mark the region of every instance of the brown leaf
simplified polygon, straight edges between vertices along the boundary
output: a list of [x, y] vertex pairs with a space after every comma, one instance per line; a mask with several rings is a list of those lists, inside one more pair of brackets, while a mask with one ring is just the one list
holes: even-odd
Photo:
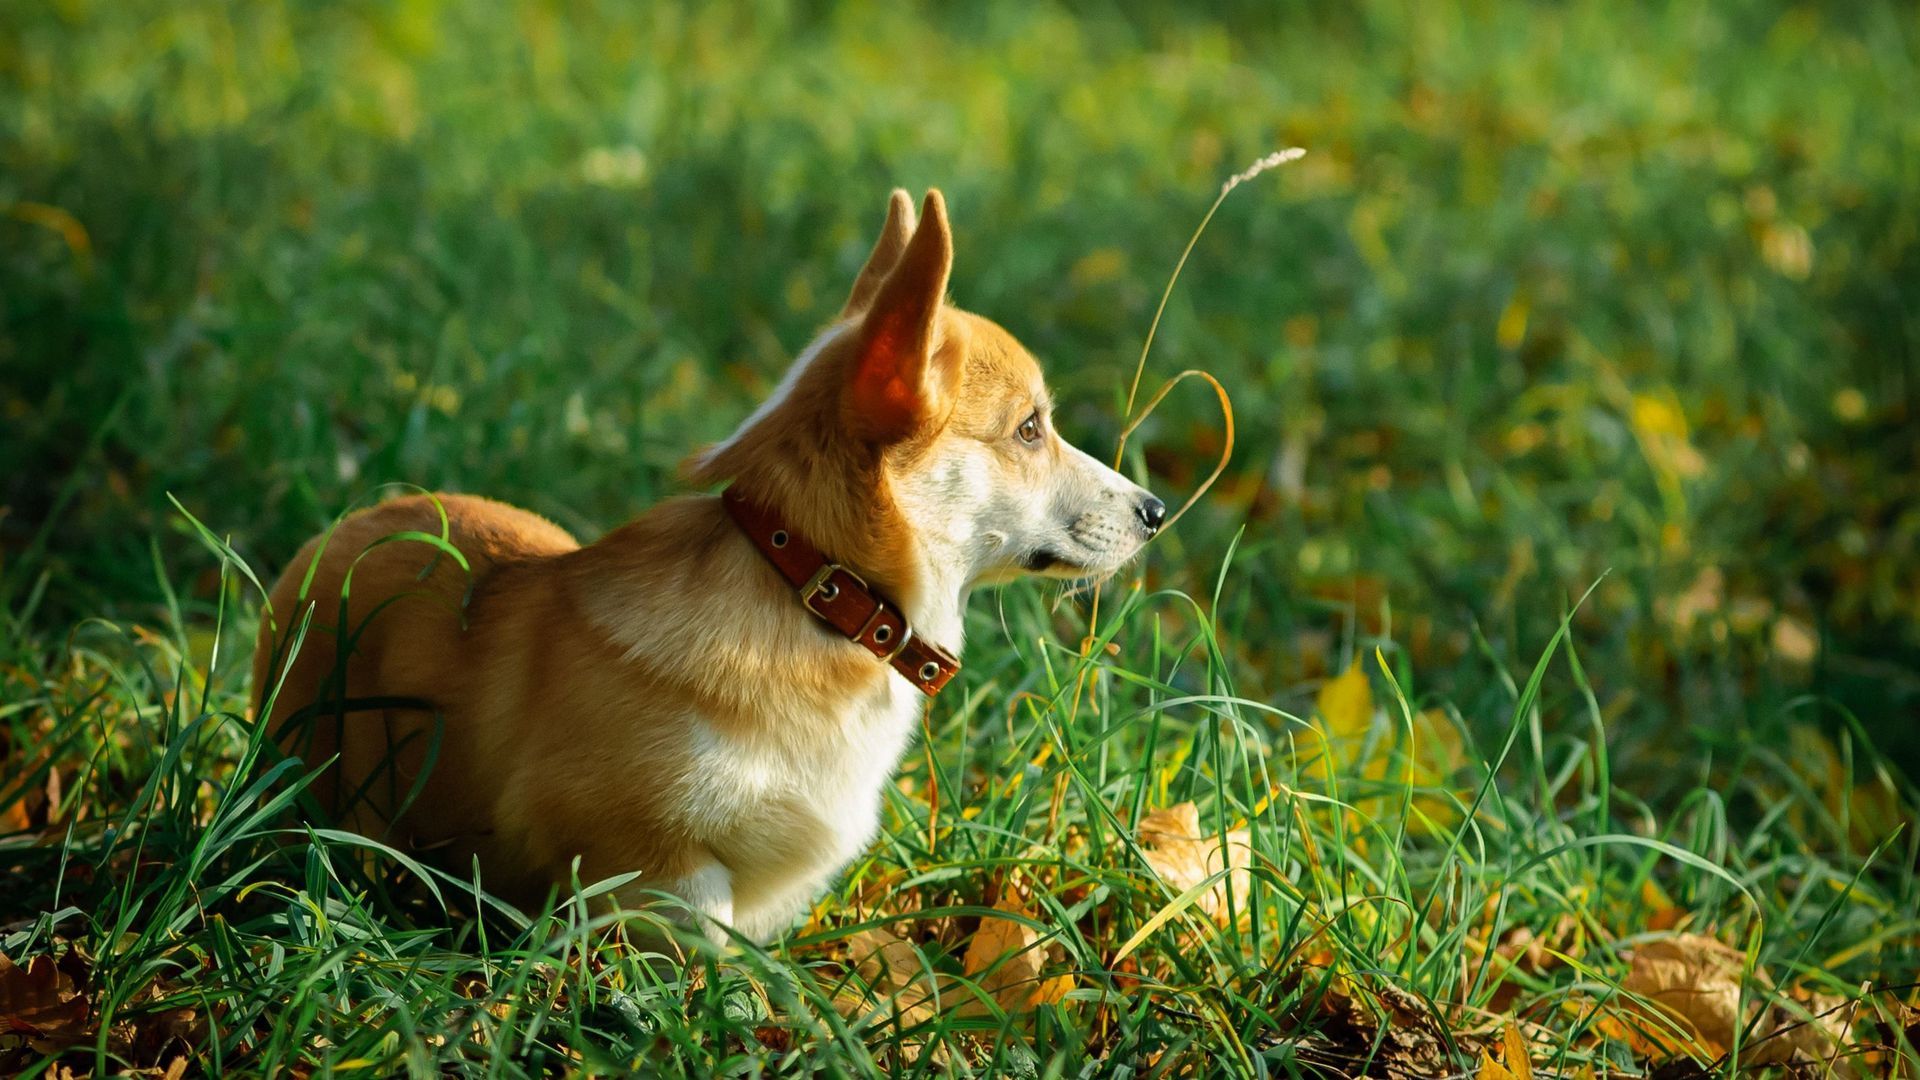
[[1059, 1004], [1067, 995], [1077, 987], [1077, 980], [1073, 974], [1061, 974], [1042, 982], [1034, 992], [1028, 1003], [1030, 1007]]
[[1621, 988], [1646, 1000], [1656, 1012], [1639, 1007], [1663, 1027], [1672, 1022], [1696, 1037], [1699, 1049], [1716, 1058], [1732, 1047], [1737, 1029], [1741, 1026], [1741, 977], [1745, 955], [1713, 938], [1695, 934], [1678, 934], [1671, 938], [1649, 942], [1634, 949], [1629, 956], [1631, 968]]
[[[931, 1018], [938, 985], [914, 946], [884, 929], [871, 927], [848, 938], [850, 959], [875, 995], [883, 999], [887, 1011], [904, 1027], [911, 1027]], [[836, 1002], [844, 1014], [852, 1016], [867, 1013], [872, 1007], [864, 1001], [844, 997]]]
[[0, 833], [24, 832], [32, 827], [31, 816], [24, 797], [4, 806], [0, 806]]
[[1776, 1007], [1771, 1017], [1771, 1034], [1761, 1036], [1755, 1043], [1751, 1059], [1756, 1062], [1783, 1062], [1794, 1057], [1821, 1067], [1821, 1076], [1829, 1075], [1848, 1080], [1861, 1074], [1847, 1054], [1853, 1039], [1852, 1021], [1857, 1009], [1856, 1003], [1833, 995], [1811, 994], [1807, 1000], [1796, 1003], [1797, 1008]]
[[1197, 898], [1197, 906], [1223, 924], [1231, 910], [1245, 916], [1252, 849], [1246, 829], [1229, 830], [1223, 850], [1218, 833], [1202, 829], [1196, 804], [1186, 802], [1144, 815], [1136, 831], [1147, 864], [1178, 893], [1183, 893], [1224, 870], [1230, 871]]
[[[1037, 945], [1038, 933], [1026, 923], [1009, 917], [985, 916], [975, 933], [965, 954], [963, 970], [968, 977], [976, 977], [981, 988], [990, 994], [1002, 1009], [1011, 1012], [1024, 1011], [1047, 1001], [1057, 1001], [1072, 985], [1071, 976], [1064, 976], [1065, 988], [1058, 986], [1059, 980], [1043, 980], [1044, 950]], [[1012, 915], [1027, 915], [1017, 899], [1005, 895], [995, 909]], [[962, 1011], [986, 1011], [977, 998], [962, 1006]]]
[[[1637, 947], [1630, 956], [1631, 969], [1621, 987], [1645, 1000], [1696, 1038], [1695, 1050], [1708, 1057], [1721, 1058], [1733, 1045], [1737, 1031], [1764, 1009], [1766, 1014], [1744, 1043], [1739, 1063], [1745, 1066], [1781, 1064], [1797, 1059], [1830, 1067], [1834, 1076], [1856, 1075], [1850, 1064], [1840, 1058], [1849, 1038], [1845, 1012], [1838, 999], [1818, 997], [1794, 1011], [1778, 1005], [1768, 1008], [1759, 997], [1773, 986], [1762, 968], [1753, 973], [1756, 991], [1741, 999], [1744, 953], [1708, 936], [1685, 933]], [[1649, 1052], [1676, 1049], [1656, 1030]]]
[[[886, 929], [872, 928], [858, 932], [848, 939], [849, 958], [872, 991], [872, 997], [847, 991], [835, 996], [834, 1007], [845, 1019], [876, 1027], [891, 1027], [900, 1038], [896, 1050], [906, 1062], [917, 1061], [925, 1047], [925, 1037], [911, 1032], [935, 1017], [935, 1006], [964, 1000], [969, 996], [963, 988], [954, 985], [951, 976], [932, 973], [911, 944]], [[932, 1055], [935, 1062], [944, 1061], [946, 1052], [937, 1046]]]
[[1496, 955], [1524, 971], [1537, 973], [1543, 970], [1547, 960], [1545, 946], [1530, 928], [1522, 926], [1509, 931], [1495, 950]]
[[917, 953], [910, 944], [884, 929], [871, 927], [848, 938], [849, 956], [864, 979], [877, 990], [897, 990], [908, 986], [924, 967]]
[[60, 969], [52, 957], [44, 954], [34, 957], [25, 968], [17, 966], [5, 954], [0, 954], [0, 1030], [56, 1045], [69, 1044], [85, 1038], [90, 1009], [87, 999], [74, 988], [72, 979]]
[[1449, 1054], [1426, 1003], [1394, 984], [1345, 975], [1332, 978], [1320, 1000], [1324, 1024], [1321, 1031], [1337, 1052], [1329, 1063], [1344, 1067], [1359, 1059], [1372, 1060], [1379, 1071], [1368, 1073], [1400, 1080], [1425, 1079], [1447, 1074]]
[[207, 1036], [209, 1024], [196, 1008], [183, 1006], [121, 1015], [129, 1020], [133, 1029], [131, 1049], [141, 1061], [157, 1063], [165, 1059], [167, 1051], [201, 1046]]
[[1560, 955], [1573, 947], [1572, 941], [1579, 934], [1579, 924], [1571, 915], [1563, 915], [1540, 937], [1529, 927], [1521, 926], [1510, 929], [1493, 949], [1488, 965], [1488, 982], [1495, 988], [1486, 1007], [1495, 1015], [1508, 1015], [1525, 988], [1513, 976], [1517, 971], [1536, 977], [1560, 965]]

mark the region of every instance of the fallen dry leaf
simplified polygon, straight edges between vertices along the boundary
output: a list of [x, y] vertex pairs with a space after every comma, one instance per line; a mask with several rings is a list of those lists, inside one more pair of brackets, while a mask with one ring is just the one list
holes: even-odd
[[1482, 1051], [1482, 1062], [1475, 1074], [1475, 1080], [1515, 1080], [1516, 1074], [1507, 1069], [1501, 1062], [1494, 1058], [1490, 1051]]
[[860, 931], [848, 939], [849, 957], [868, 984], [876, 989], [897, 990], [908, 986], [924, 969], [918, 954], [910, 944], [884, 929], [872, 928]]
[[[986, 915], [973, 936], [964, 957], [963, 972], [970, 977], [976, 977], [981, 988], [991, 994], [1001, 1008], [1011, 1011], [1024, 1009], [1040, 983], [1044, 952], [1035, 946], [1039, 937], [1032, 927], [1019, 920]], [[1017, 901], [1003, 897], [995, 909], [1015, 915], [1025, 915]], [[969, 1003], [979, 1008], [980, 1002]]]
[[1357, 658], [1342, 674], [1324, 684], [1316, 698], [1316, 711], [1324, 723], [1328, 735], [1331, 739], [1352, 741], [1356, 746], [1369, 732], [1374, 718], [1374, 704], [1369, 680]]
[[1640, 1010], [1664, 1027], [1674, 1022], [1697, 1038], [1698, 1048], [1711, 1058], [1723, 1055], [1733, 1045], [1736, 1031], [1741, 1025], [1741, 982], [1744, 954], [1711, 937], [1684, 933], [1636, 947], [1629, 955], [1631, 968], [1621, 987], [1649, 1003], [1658, 1011]]
[[0, 833], [25, 832], [31, 828], [31, 816], [24, 797], [0, 808]]
[[75, 989], [72, 978], [58, 966], [52, 957], [44, 954], [34, 957], [25, 968], [19, 966], [0, 952], [0, 1031], [9, 1034], [25, 1035], [36, 1042], [56, 1047], [78, 1041], [85, 1037], [90, 1008], [87, 999]]
[[1517, 971], [1536, 976], [1545, 970], [1554, 959], [1548, 952], [1545, 944], [1530, 928], [1522, 926], [1510, 930], [1496, 946], [1488, 963], [1488, 982], [1494, 989], [1486, 1007], [1496, 1015], [1506, 1015], [1524, 990], [1522, 984], [1511, 976]]
[[[849, 958], [884, 1010], [902, 1029], [914, 1027], [935, 1016], [935, 1005], [963, 992], [945, 986], [927, 966], [912, 945], [885, 929], [872, 928], [858, 932], [848, 939]], [[875, 1003], [855, 995], [842, 993], [835, 1001], [839, 1011], [850, 1020], [873, 1012]]]
[[[833, 1003], [843, 1018], [876, 1027], [892, 1027], [898, 1040], [893, 1047], [905, 1062], [918, 1061], [926, 1048], [924, 1035], [913, 1031], [936, 1017], [936, 1007], [950, 1007], [953, 1002], [967, 1000], [972, 996], [950, 976], [932, 972], [913, 946], [887, 929], [872, 928], [858, 932], [848, 939], [849, 959], [870, 989], [872, 997], [849, 991], [839, 992]], [[937, 1063], [946, 1061], [946, 1050], [936, 1046], [931, 1057]]]
[[[1857, 1011], [1854, 1002], [1833, 995], [1811, 994], [1808, 1000], [1796, 1002], [1793, 1009], [1777, 1006], [1772, 1012], [1767, 1030], [1773, 1034], [1761, 1036], [1754, 1048], [1753, 1061], [1784, 1061], [1793, 1056], [1820, 1067], [1822, 1076], [1833, 1076], [1847, 1080], [1861, 1074], [1847, 1055], [1853, 1041], [1852, 1021]], [[1769, 1043], [1782, 1044], [1777, 1048], [1769, 1049]]]
[[1071, 974], [1062, 974], [1043, 981], [1035, 990], [1028, 1002], [1029, 1008], [1037, 1008], [1043, 1005], [1059, 1004], [1077, 985], [1077, 979]]
[[[1058, 1002], [1075, 984], [1071, 975], [1043, 978], [1046, 951], [1038, 946], [1038, 933], [1026, 923], [1013, 918], [985, 916], [970, 942], [962, 964], [966, 976], [977, 977], [979, 987], [991, 994], [1001, 1009], [1011, 1012], [1025, 1011], [1041, 1005]], [[1011, 894], [994, 906], [1010, 915], [1029, 915]], [[962, 1012], [985, 1012], [984, 1004], [973, 998], [961, 1006]]]
[[1482, 1051], [1482, 1064], [1476, 1075], [1476, 1080], [1532, 1080], [1533, 1073], [1526, 1040], [1517, 1027], [1510, 1024], [1505, 1029], [1502, 1042], [1502, 1057], [1497, 1061], [1490, 1051]]
[[1245, 915], [1250, 879], [1251, 845], [1246, 829], [1233, 829], [1226, 834], [1224, 850], [1218, 833], [1202, 828], [1196, 804], [1188, 802], [1146, 814], [1138, 825], [1137, 836], [1145, 858], [1154, 871], [1178, 893], [1183, 893], [1224, 870], [1230, 871], [1197, 898], [1196, 904], [1207, 914], [1223, 924], [1231, 911]]
[[1675, 905], [1657, 883], [1649, 878], [1642, 882], [1641, 897], [1644, 913], [1644, 925], [1650, 930], [1661, 931], [1675, 929], [1684, 919], [1686, 913]]
[[1804, 623], [1790, 616], [1783, 615], [1774, 625], [1771, 640], [1772, 647], [1775, 655], [1782, 659], [1795, 664], [1811, 663], [1818, 651], [1818, 639], [1814, 631]]
[[[1621, 985], [1696, 1037], [1692, 1048], [1706, 1057], [1723, 1058], [1733, 1045], [1737, 1031], [1764, 1009], [1766, 1014], [1744, 1042], [1739, 1062], [1744, 1066], [1782, 1064], [1796, 1059], [1820, 1064], [1841, 1078], [1857, 1075], [1842, 1055], [1849, 1041], [1846, 1012], [1840, 999], [1818, 997], [1793, 1011], [1779, 1004], [1770, 1008], [1754, 993], [1742, 1001], [1741, 990], [1745, 953], [1704, 935], [1684, 933], [1636, 947], [1630, 954], [1631, 970]], [[1687, 1047], [1666, 1037], [1665, 1023], [1640, 1050], [1647, 1053], [1669, 1052]], [[1763, 994], [1773, 986], [1763, 968], [1754, 970], [1753, 981]]]
[[1530, 928], [1522, 926], [1509, 931], [1495, 949], [1497, 955], [1523, 970], [1536, 974], [1543, 969], [1548, 958], [1544, 944]]
[[1368, 1073], [1396, 1080], [1425, 1080], [1450, 1073], [1450, 1054], [1426, 1004], [1411, 993], [1391, 983], [1351, 976], [1333, 977], [1319, 999], [1322, 1014], [1319, 1034], [1329, 1041], [1332, 1053], [1325, 1063], [1339, 1067], [1341, 1076], [1357, 1060], [1370, 1060], [1375, 1070]]

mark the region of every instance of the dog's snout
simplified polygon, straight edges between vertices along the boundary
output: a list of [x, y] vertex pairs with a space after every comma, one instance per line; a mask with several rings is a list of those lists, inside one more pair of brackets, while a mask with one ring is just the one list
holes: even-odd
[[1136, 505], [1136, 513], [1149, 535], [1155, 534], [1165, 521], [1167, 510], [1165, 503], [1158, 498], [1148, 494]]

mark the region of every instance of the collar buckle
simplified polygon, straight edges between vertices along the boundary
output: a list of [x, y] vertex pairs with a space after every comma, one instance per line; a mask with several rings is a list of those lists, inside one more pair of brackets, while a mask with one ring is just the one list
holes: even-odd
[[805, 610], [835, 632], [868, 651], [928, 696], [936, 695], [960, 667], [959, 660], [931, 641], [918, 637], [903, 611], [892, 605], [857, 572], [829, 560], [802, 536], [791, 531], [774, 512], [729, 488], [720, 495], [727, 514], [792, 589]]
[[831, 622], [829, 614], [813, 603], [817, 597], [830, 604], [840, 598], [843, 591], [842, 586], [833, 579], [835, 574], [846, 574], [862, 591], [870, 591], [870, 586], [859, 574], [837, 563], [827, 562], [821, 565], [798, 591], [799, 598], [804, 607], [819, 618]]

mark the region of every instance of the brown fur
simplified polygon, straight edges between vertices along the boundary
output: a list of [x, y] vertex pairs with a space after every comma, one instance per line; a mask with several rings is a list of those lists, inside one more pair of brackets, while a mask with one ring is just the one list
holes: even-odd
[[[596, 835], [642, 836], [660, 827], [636, 793], [664, 786], [662, 776], [684, 766], [671, 737], [648, 740], [614, 775], [605, 769], [608, 752], [630, 746], [646, 712], [695, 708], [707, 716], [749, 726], [766, 688], [828, 704], [886, 675], [870, 658], [820, 635], [710, 496], [670, 501], [586, 549], [543, 518], [491, 500], [461, 495], [404, 497], [348, 517], [330, 535], [308, 542], [272, 591], [272, 612], [297, 613], [314, 604], [313, 622], [274, 703], [274, 719], [320, 698], [337, 660], [337, 598], [348, 568], [353, 572], [346, 625], [366, 624], [346, 667], [346, 698], [419, 697], [441, 714], [438, 762], [398, 831], [388, 819], [418, 775], [435, 722], [427, 710], [394, 709], [347, 714], [344, 741], [328, 715], [281, 740], [311, 763], [342, 753], [317, 793], [361, 832], [438, 852], [449, 867], [464, 868], [477, 853], [494, 888], [523, 898], [567, 877], [572, 856], [583, 856], [583, 881], [631, 870], [670, 875], [678, 860], [671, 844], [658, 844], [635, 866], [624, 845], [594, 843]], [[659, 609], [658, 597], [685, 597], [689, 616], [714, 592], [727, 594], [710, 621], [677, 618], [672, 628], [638, 625], [634, 616]], [[418, 541], [368, 546], [398, 532], [440, 533], [440, 506], [446, 511], [449, 541], [469, 560], [471, 577], [435, 547]], [[374, 784], [359, 805], [341, 806], [397, 746], [398, 775]], [[264, 626], [254, 665], [255, 686], [271, 686], [274, 630]], [[301, 579], [317, 554], [320, 566], [302, 602]], [[375, 606], [397, 596], [376, 618], [365, 618]]]
[[[900, 751], [921, 701], [904, 682], [864, 649], [823, 630], [710, 495], [669, 500], [586, 547], [540, 516], [476, 496], [404, 497], [355, 514], [305, 546], [273, 588], [253, 667], [261, 714], [283, 746], [315, 764], [340, 756], [313, 790], [325, 807], [360, 832], [432, 852], [458, 874], [478, 858], [491, 889], [524, 899], [569, 879], [576, 857], [583, 882], [639, 870], [642, 887], [701, 893], [700, 908], [726, 922], [739, 910], [762, 937], [781, 924], [782, 911], [863, 846], [876, 822], [880, 784]], [[833, 331], [782, 397], [729, 441], [690, 462], [689, 476], [700, 485], [730, 480], [891, 597], [917, 622], [930, 617], [956, 636], [968, 582], [932, 581], [951, 560], [927, 531], [927, 504], [939, 505], [940, 461], [988, 462], [994, 484], [1036, 486], [1073, 451], [1058, 442], [1015, 444], [1013, 430], [1046, 399], [1037, 365], [1010, 335], [990, 321], [944, 306], [952, 243], [939, 193], [929, 194], [917, 229], [904, 193], [895, 193], [880, 238]], [[470, 573], [432, 543], [382, 540], [404, 532], [440, 535], [467, 559]], [[433, 746], [438, 759], [414, 802], [400, 812]], [[311, 611], [312, 626], [289, 664], [290, 636]], [[1146, 496], [1114, 475], [1105, 497]], [[317, 701], [321, 714], [302, 726], [287, 721]], [[340, 643], [357, 633], [339, 682]], [[905, 489], [920, 491], [914, 517], [902, 502]], [[394, 698], [374, 708], [339, 703]]]

